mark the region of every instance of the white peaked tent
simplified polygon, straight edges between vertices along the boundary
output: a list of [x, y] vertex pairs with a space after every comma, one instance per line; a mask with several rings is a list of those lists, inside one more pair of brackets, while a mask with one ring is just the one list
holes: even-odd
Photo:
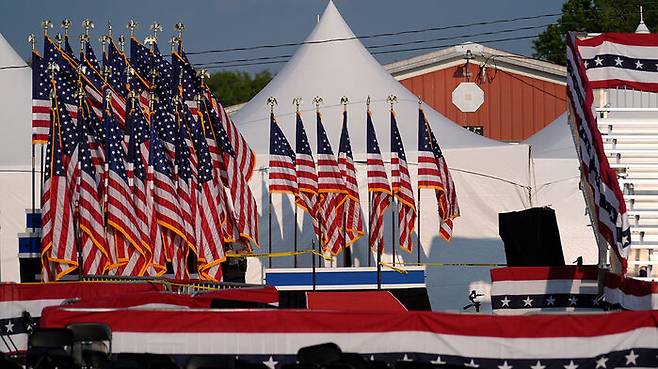
[[[416, 162], [418, 115], [417, 97], [413, 95], [386, 72], [356, 38], [351, 40], [304, 44], [270, 83], [232, 118], [257, 154], [256, 170], [250, 184], [259, 205], [260, 217], [260, 239], [264, 250], [268, 248], [268, 215], [267, 173], [269, 138], [269, 108], [265, 102], [271, 96], [279, 100], [275, 110], [278, 122], [293, 147], [295, 142], [294, 96], [303, 98], [302, 115], [312, 147], [315, 151], [316, 125], [313, 98], [320, 95], [324, 100], [321, 109], [324, 125], [336, 153], [340, 134], [342, 107], [339, 102], [342, 96], [348, 97], [349, 130], [355, 158], [365, 224], [367, 224], [367, 184], [365, 162], [366, 145], [365, 140], [366, 98], [371, 96], [373, 117], [385, 161], [390, 157], [389, 106], [385, 99], [392, 94], [399, 98], [395, 108], [412, 175], [412, 183], [416, 183]], [[430, 108], [425, 108], [427, 117], [447, 159], [456, 185], [462, 216], [455, 221], [454, 239], [448, 244], [438, 236], [438, 219], [436, 203], [431, 190], [423, 190], [420, 201], [422, 261], [449, 263], [505, 263], [504, 248], [498, 234], [497, 213], [523, 209], [529, 206], [530, 191], [529, 146], [513, 145], [490, 140], [469, 132]], [[473, 288], [488, 295], [490, 267], [445, 267], [428, 267], [427, 280], [432, 305], [435, 310], [460, 309], [468, 302], [467, 295]], [[291, 197], [273, 194], [272, 247], [274, 251], [291, 251], [293, 246], [294, 201]], [[307, 41], [321, 41], [355, 36], [331, 1]], [[312, 228], [309, 217], [298, 216], [299, 249], [311, 248]], [[367, 265], [367, 236], [352, 246], [355, 265]], [[262, 275], [261, 262], [255, 259], [249, 261], [248, 282], [260, 283]], [[391, 238], [389, 217], [385, 222], [386, 260], [391, 260]], [[273, 267], [292, 267], [292, 258], [274, 258]], [[397, 249], [398, 261], [416, 261], [416, 250], [410, 255]], [[310, 265], [309, 258], [300, 258], [301, 265]]]
[[31, 207], [31, 167], [30, 163], [31, 103], [31, 69], [0, 34], [0, 113], [0, 125], [1, 129], [0, 140], [0, 266], [1, 270], [0, 281], [19, 280], [17, 252], [18, 248], [17, 234], [25, 231], [25, 209]]
[[523, 142], [531, 147], [532, 185], [532, 206], [549, 206], [555, 209], [560, 232], [561, 241], [566, 263], [574, 261], [578, 256], [582, 256], [585, 264], [596, 264], [598, 260], [598, 251], [583, 195], [579, 187], [580, 178], [579, 163], [568, 121], [566, 112], [549, 125]]

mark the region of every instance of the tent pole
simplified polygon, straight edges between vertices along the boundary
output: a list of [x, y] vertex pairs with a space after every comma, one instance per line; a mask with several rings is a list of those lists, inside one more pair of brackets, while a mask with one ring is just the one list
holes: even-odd
[[418, 205], [417, 206], [417, 262], [420, 266], [421, 258], [421, 237], [420, 239], [421, 231], [421, 200], [420, 196], [421, 196], [420, 186], [417, 190]]

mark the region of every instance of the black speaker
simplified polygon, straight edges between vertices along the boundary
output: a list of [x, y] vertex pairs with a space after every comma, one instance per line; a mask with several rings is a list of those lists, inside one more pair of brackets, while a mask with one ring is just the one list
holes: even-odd
[[565, 265], [557, 222], [554, 210], [548, 207], [541, 207], [506, 213], [499, 213], [499, 234], [504, 243], [507, 262], [508, 266], [561, 266]]

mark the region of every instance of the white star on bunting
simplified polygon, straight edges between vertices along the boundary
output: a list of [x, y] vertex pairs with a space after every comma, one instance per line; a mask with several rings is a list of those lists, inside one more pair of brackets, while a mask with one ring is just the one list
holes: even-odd
[[636, 361], [639, 356], [640, 355], [635, 354], [633, 349], [632, 349], [628, 355], [624, 355], [626, 359], [626, 365], [628, 365], [632, 363], [633, 365], [637, 365]]
[[609, 359], [603, 356], [601, 358], [596, 361], [596, 368], [607, 368], [607, 367], [606, 363]]
[[577, 366], [573, 361], [572, 359], [568, 365], [564, 365], [564, 368], [567, 369], [576, 369], [578, 368], [578, 364]]
[[546, 367], [544, 364], [543, 366], [539, 360], [538, 360], [536, 364], [537, 365], [531, 366], [531, 369], [545, 369]]
[[437, 356], [436, 360], [429, 361], [433, 364], [437, 364], [441, 365], [442, 364], [446, 364], [446, 362], [441, 360], [441, 357], [439, 356]]
[[7, 334], [8, 333], [13, 333], [13, 329], [14, 325], [10, 319], [6, 325], [5, 325]]
[[553, 296], [549, 296], [546, 301], [547, 306], [554, 306], [556, 301], [556, 300]]
[[278, 364], [278, 361], [274, 361], [272, 356], [270, 356], [268, 360], [269, 361], [263, 361], [262, 363], [268, 367], [270, 369], [275, 369], [277, 364]]
[[508, 296], [505, 296], [504, 299], [501, 300], [501, 307], [506, 307], [504, 306], [510, 307], [510, 305], [509, 304], [511, 300], [506, 297]]
[[524, 306], [530, 306], [531, 308], [533, 300], [534, 299], [532, 299], [528, 296], [526, 299], [522, 300], [524, 302]]
[[507, 361], [503, 361], [505, 362], [501, 365], [498, 365], [498, 368], [501, 369], [511, 369], [514, 367], [510, 365], [508, 365]]
[[464, 366], [466, 367], [477, 368], [481, 365], [475, 363], [474, 360], [475, 359], [471, 359], [469, 363], [465, 363]]

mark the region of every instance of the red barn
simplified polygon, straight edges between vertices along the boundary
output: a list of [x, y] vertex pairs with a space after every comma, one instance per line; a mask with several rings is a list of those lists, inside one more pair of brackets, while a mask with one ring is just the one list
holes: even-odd
[[474, 43], [466, 43], [386, 65], [385, 69], [413, 93], [421, 97], [430, 106], [450, 119], [471, 130], [497, 140], [516, 142], [524, 140], [549, 124], [566, 111], [567, 102], [566, 89], [566, 67], [491, 48]]

